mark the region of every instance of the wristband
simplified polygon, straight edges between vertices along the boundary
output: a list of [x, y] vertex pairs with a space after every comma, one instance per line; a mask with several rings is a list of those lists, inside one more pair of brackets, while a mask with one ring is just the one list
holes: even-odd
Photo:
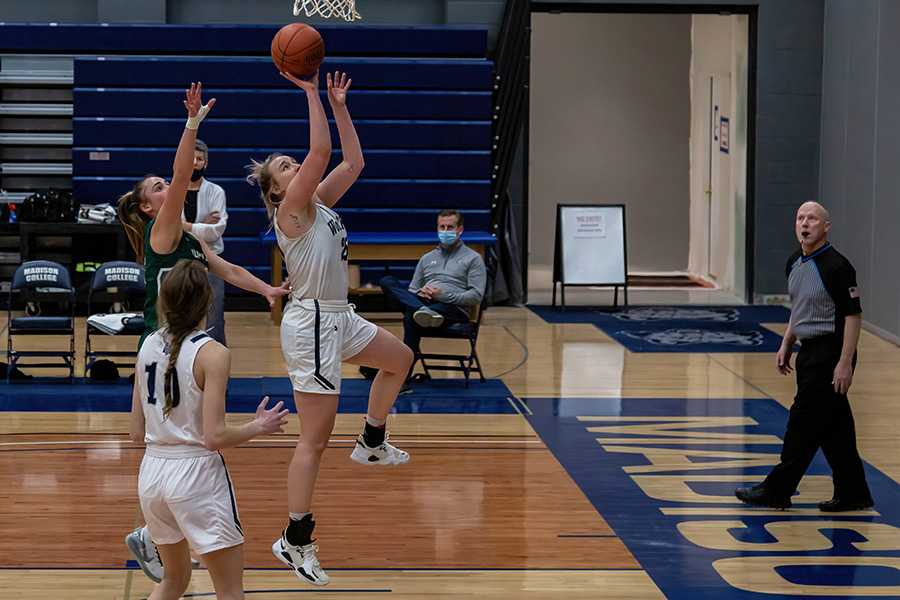
[[197, 114], [193, 117], [188, 117], [185, 127], [188, 129], [194, 130], [198, 129], [200, 123], [205, 117], [209, 110], [209, 105], [202, 105]]

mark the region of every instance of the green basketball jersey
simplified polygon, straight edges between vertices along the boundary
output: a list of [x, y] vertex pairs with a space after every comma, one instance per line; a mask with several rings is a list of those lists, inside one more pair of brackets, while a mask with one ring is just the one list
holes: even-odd
[[156, 307], [160, 282], [167, 272], [181, 259], [200, 260], [208, 269], [208, 261], [198, 240], [188, 232], [183, 232], [178, 246], [170, 253], [163, 255], [158, 254], [153, 251], [150, 244], [150, 233], [155, 219], [146, 225], [144, 238], [145, 257], [144, 264], [145, 268], [146, 298], [144, 308], [144, 319], [146, 328], [140, 339], [139, 348], [147, 337], [158, 328], [158, 318]]

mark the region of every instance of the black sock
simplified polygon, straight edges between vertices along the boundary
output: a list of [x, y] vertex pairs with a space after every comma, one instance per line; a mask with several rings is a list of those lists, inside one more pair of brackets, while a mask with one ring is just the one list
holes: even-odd
[[288, 543], [295, 546], [304, 546], [309, 544], [313, 541], [311, 537], [316, 522], [312, 520], [311, 514], [305, 516], [300, 520], [291, 519], [289, 524], [285, 532], [285, 538]]
[[375, 448], [381, 445], [385, 439], [385, 425], [378, 426], [374, 426], [366, 422], [363, 434], [363, 440], [366, 446], [370, 448]]

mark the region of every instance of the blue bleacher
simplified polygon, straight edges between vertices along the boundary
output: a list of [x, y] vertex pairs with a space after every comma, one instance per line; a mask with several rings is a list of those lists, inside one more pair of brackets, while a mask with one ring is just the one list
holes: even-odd
[[[371, 140], [383, 148], [405, 148], [482, 149], [490, 144], [491, 121], [381, 120], [353, 119], [360, 140]], [[74, 116], [73, 121], [73, 140], [80, 146], [104, 147], [114, 140], [121, 142], [129, 139], [137, 147], [162, 147], [169, 140], [179, 141], [186, 117], [172, 118], [124, 117], [84, 117]], [[295, 145], [304, 131], [308, 137], [308, 122], [304, 119], [255, 119], [241, 118], [211, 119], [202, 128], [202, 139], [212, 148], [232, 146], [241, 141], [259, 141], [269, 145]], [[339, 145], [337, 130], [331, 122], [331, 141]]]
[[[21, 23], [3, 22], [0, 38], [0, 51], [25, 51], [31, 53], [66, 54], [140, 54], [157, 56], [176, 55], [256, 55], [268, 53], [272, 39], [279, 27], [274, 25], [194, 25]], [[487, 51], [487, 30], [461, 27], [333, 25], [315, 25], [322, 35], [327, 55], [382, 56], [445, 56], [483, 58]]]
[[[82, 203], [113, 202], [147, 172], [170, 177], [174, 153], [184, 124], [183, 91], [193, 81], [203, 81], [205, 98], [218, 100], [198, 134], [211, 148], [207, 177], [225, 188], [230, 212], [223, 257], [268, 280], [269, 249], [257, 236], [269, 224], [257, 190], [245, 182], [246, 165], [277, 150], [303, 159], [308, 141], [307, 101], [303, 93], [279, 75], [269, 56], [269, 46], [278, 26], [95, 25], [0, 24], [0, 51], [27, 51], [75, 55], [73, 102], [73, 191]], [[325, 95], [325, 71], [346, 71], [353, 81], [347, 101], [362, 144], [367, 167], [336, 208], [351, 231], [434, 231], [437, 209], [458, 208], [466, 215], [466, 230], [490, 231], [493, 64], [487, 58], [487, 30], [455, 27], [379, 27], [335, 25], [318, 27], [327, 49], [320, 82], [327, 116], [332, 114]], [[411, 277], [411, 265], [365, 265], [360, 272], [364, 283], [389, 269], [402, 278]], [[340, 161], [339, 138], [332, 120], [333, 166]], [[244, 293], [229, 286], [229, 293]]]
[[[368, 165], [362, 175], [335, 207], [339, 212], [349, 207], [385, 207], [404, 209], [414, 207], [436, 207], [475, 208], [486, 207], [483, 199], [489, 196], [490, 188], [489, 182], [484, 180], [392, 179], [373, 179], [364, 177], [368, 174]], [[121, 177], [91, 177], [73, 176], [73, 184], [77, 198], [82, 202], [90, 203], [115, 202], [120, 195], [130, 190], [140, 178], [135, 176]], [[227, 177], [210, 175], [210, 180], [222, 186], [226, 193], [229, 206], [245, 206], [263, 208], [258, 189], [248, 184], [243, 176]], [[397, 218], [402, 226], [403, 213], [397, 213]], [[171, 168], [159, 172], [162, 177]]]
[[[490, 178], [491, 154], [489, 150], [380, 149], [364, 149], [366, 166], [364, 176], [375, 172], [382, 178], [399, 178], [412, 172], [420, 179], [482, 180]], [[73, 170], [83, 177], [114, 173], [136, 179], [149, 172], [162, 173], [171, 171], [174, 155], [171, 148], [143, 148], [105, 147], [109, 154], [99, 161], [90, 155], [98, 148], [74, 148], [73, 153]], [[264, 157], [275, 151], [299, 157], [306, 154], [308, 148], [283, 146], [276, 148], [215, 148], [206, 173], [212, 178], [229, 177], [242, 172], [252, 158]], [[335, 148], [329, 168], [336, 166], [341, 161], [341, 151]], [[215, 121], [210, 117], [210, 125]]]

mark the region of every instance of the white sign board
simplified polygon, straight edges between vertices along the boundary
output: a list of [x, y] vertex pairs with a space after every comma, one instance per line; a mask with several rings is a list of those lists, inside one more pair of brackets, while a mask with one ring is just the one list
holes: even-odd
[[561, 270], [556, 273], [556, 280], [566, 285], [626, 285], [625, 229], [623, 205], [558, 205], [556, 261]]

